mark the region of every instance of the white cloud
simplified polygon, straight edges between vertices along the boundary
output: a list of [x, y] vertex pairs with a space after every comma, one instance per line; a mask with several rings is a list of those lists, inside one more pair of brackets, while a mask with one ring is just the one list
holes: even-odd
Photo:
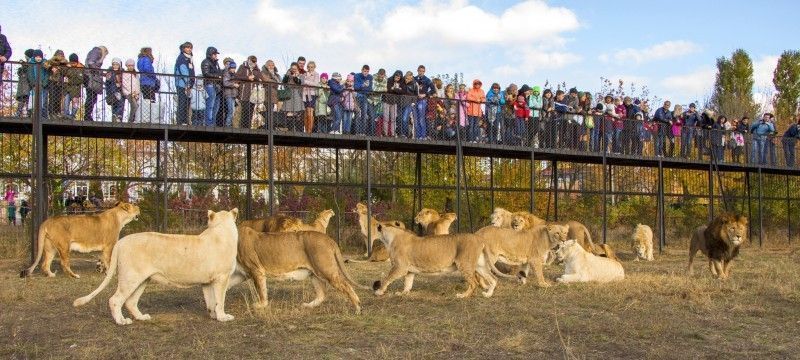
[[753, 62], [754, 87], [757, 89], [774, 89], [773, 79], [774, 73], [779, 57], [776, 55], [766, 55], [761, 57]]
[[603, 54], [598, 57], [600, 61], [607, 63], [611, 62], [620, 63], [633, 63], [640, 64], [648, 62], [681, 57], [701, 51], [701, 47], [693, 42], [684, 40], [675, 40], [673, 41], [667, 41], [644, 48], [639, 49], [629, 48], [618, 50], [610, 54]]
[[707, 66], [688, 73], [670, 76], [666, 77], [661, 81], [661, 85], [666, 89], [674, 93], [682, 94], [683, 96], [697, 98], [707, 95], [712, 89], [716, 76], [716, 68]]

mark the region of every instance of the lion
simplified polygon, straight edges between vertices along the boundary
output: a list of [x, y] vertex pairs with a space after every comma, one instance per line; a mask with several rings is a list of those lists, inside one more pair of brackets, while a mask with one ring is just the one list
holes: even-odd
[[653, 230], [647, 225], [641, 224], [637, 224], [631, 239], [631, 244], [632, 250], [635, 256], [635, 261], [639, 261], [640, 258], [649, 261], [654, 261], [653, 252]]
[[[564, 222], [546, 222], [546, 224], [553, 224], [564, 225], [568, 227], [567, 239], [576, 239], [580, 245], [584, 247], [584, 249], [597, 255], [605, 254], [603, 249], [604, 248], [593, 243], [590, 232], [584, 224], [576, 221], [568, 221]], [[538, 225], [530, 219], [532, 216], [536, 219], [542, 220], [532, 215], [526, 217], [524, 214], [514, 213], [510, 224], [511, 228], [516, 230], [529, 229]]]
[[[382, 221], [376, 220], [374, 216], [370, 216], [371, 221], [368, 222], [368, 211], [367, 206], [361, 203], [357, 203], [355, 211], [358, 215], [358, 220], [362, 235], [364, 235], [365, 250], [364, 257], [369, 256], [368, 250], [375, 241], [380, 239], [377, 229], [377, 225], [389, 225], [398, 227], [405, 229], [405, 224], [396, 220]], [[371, 256], [369, 261], [384, 261], [389, 258], [385, 252], [382, 256], [377, 256], [374, 260]], [[369, 224], [370, 231], [368, 236], [367, 229]], [[374, 248], [373, 246], [373, 254], [375, 254]]]
[[239, 265], [230, 282], [231, 287], [252, 277], [258, 293], [259, 301], [255, 306], [261, 308], [268, 305], [266, 281], [268, 276], [284, 280], [303, 280], [310, 277], [316, 294], [315, 299], [302, 305], [306, 307], [316, 307], [324, 301], [326, 296], [325, 289], [327, 282], [347, 296], [354, 307], [357, 315], [361, 311], [360, 300], [352, 288], [354, 286], [365, 289], [370, 288], [356, 283], [345, 270], [342, 255], [335, 241], [326, 234], [315, 231], [305, 231], [285, 233], [259, 233], [247, 227], [240, 227], [237, 260]]
[[475, 235], [471, 234], [437, 235], [420, 237], [409, 231], [394, 226], [380, 224], [377, 228], [382, 240], [390, 255], [392, 267], [387, 275], [382, 279], [374, 282], [373, 287], [375, 295], [382, 296], [392, 282], [402, 277], [404, 278], [404, 285], [403, 290], [395, 295], [405, 295], [411, 291], [416, 274], [422, 273], [431, 274], [440, 274], [460, 272], [467, 283], [467, 288], [464, 292], [455, 294], [457, 298], [465, 298], [471, 296], [478, 285], [486, 289], [481, 293], [485, 297], [491, 297], [497, 285], [497, 279], [493, 276], [482, 239]]
[[305, 225], [301, 219], [286, 215], [274, 215], [263, 219], [243, 220], [240, 225], [248, 227], [257, 231], [258, 232], [278, 232], [301, 231]]
[[730, 268], [732, 260], [738, 255], [740, 247], [747, 237], [748, 218], [737, 214], [722, 214], [713, 219], [710, 224], [697, 227], [693, 233], [690, 241], [688, 273], [691, 277], [693, 273], [693, 260], [698, 250], [709, 258], [709, 268], [712, 274], [722, 280], [727, 279], [730, 275]]
[[322, 233], [326, 233], [331, 218], [336, 214], [332, 209], [328, 209], [323, 211], [318, 214], [317, 218], [310, 224], [302, 223], [299, 230], [290, 229], [289, 231], [314, 231]]
[[565, 273], [555, 280], [560, 283], [583, 282], [607, 282], [624, 280], [624, 270], [620, 262], [615, 259], [597, 256], [589, 252], [574, 239], [559, 243], [555, 251], [556, 256], [559, 262], [564, 262], [565, 266]]
[[[566, 228], [559, 225], [540, 225], [531, 229], [519, 230], [498, 227], [489, 225], [479, 229], [475, 234], [483, 239], [488, 252], [490, 266], [495, 275], [505, 278], [511, 279], [515, 278], [526, 284], [531, 264], [539, 287], [547, 287], [551, 285], [544, 279], [543, 266], [548, 259], [550, 250], [560, 241], [560, 237], [566, 232]], [[522, 270], [513, 270], [517, 276], [510, 275], [500, 272], [495, 265], [496, 261], [507, 265], [522, 266]]]
[[512, 227], [512, 221], [515, 216], [520, 216], [525, 218], [528, 222], [529, 227], [533, 227], [539, 225], [544, 225], [546, 221], [526, 211], [521, 211], [513, 213], [503, 208], [496, 207], [490, 217], [490, 221], [493, 226], [504, 228], [508, 228]]
[[122, 309], [123, 303], [134, 319], [142, 321], [151, 320], [150, 315], [141, 313], [138, 307], [138, 301], [150, 279], [158, 283], [178, 287], [202, 286], [206, 307], [211, 317], [219, 321], [233, 321], [233, 316], [225, 313], [224, 308], [229, 279], [236, 269], [236, 261], [238, 232], [236, 226], [236, 219], [239, 210], [235, 208], [229, 211], [208, 212], [208, 228], [198, 235], [184, 235], [147, 232], [132, 234], [121, 239], [114, 247], [110, 268], [100, 286], [88, 295], [74, 301], [73, 306], [78, 307], [89, 302], [108, 285], [115, 273], [119, 272], [117, 290], [108, 301], [112, 316], [117, 324], [122, 325], [132, 324], [132, 320], [123, 316]]
[[112, 255], [112, 250], [118, 239], [122, 228], [133, 220], [137, 219], [140, 213], [139, 207], [129, 203], [119, 202], [112, 208], [98, 214], [82, 215], [67, 215], [51, 217], [40, 226], [36, 247], [36, 257], [30, 267], [20, 272], [20, 277], [30, 276], [42, 259], [41, 267], [43, 272], [49, 277], [55, 276], [50, 267], [56, 252], [59, 254], [62, 267], [65, 273], [74, 278], [81, 278], [71, 270], [69, 258], [71, 250], [86, 253], [94, 251], [102, 251], [100, 266], [103, 271], [108, 268]]
[[421, 225], [425, 231], [425, 235], [442, 235], [449, 234], [449, 230], [452, 223], [457, 219], [457, 215], [454, 213], [445, 213], [441, 214], [435, 210], [427, 208], [423, 208], [414, 219], [414, 222]]

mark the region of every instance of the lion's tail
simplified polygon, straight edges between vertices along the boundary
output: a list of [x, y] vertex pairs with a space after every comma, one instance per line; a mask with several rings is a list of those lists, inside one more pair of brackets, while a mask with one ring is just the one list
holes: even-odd
[[36, 247], [36, 257], [30, 267], [20, 272], [20, 277], [23, 278], [31, 275], [34, 270], [39, 263], [41, 259], [45, 245], [44, 243], [47, 238], [47, 231], [45, 226], [40, 226]]
[[608, 244], [602, 244], [601, 246], [603, 249], [605, 253], [607, 258], [614, 260], [619, 262], [619, 260], [612, 249]]
[[117, 247], [119, 243], [115, 245], [112, 251], [112, 256], [108, 271], [104, 279], [97, 289], [96, 289], [90, 294], [75, 300], [73, 303], [74, 307], [82, 306], [90, 301], [106, 287], [114, 276], [117, 270], [119, 253]]
[[584, 226], [583, 229], [585, 238], [589, 245], [592, 250], [592, 252], [596, 254], [595, 251], [596, 248], [594, 242], [593, 242], [591, 234], [587, 227]]
[[341, 273], [350, 284], [355, 287], [366, 290], [370, 290], [373, 288], [358, 283], [350, 277], [349, 273], [346, 270], [344, 264], [344, 260], [340, 250], [336, 246], [334, 254], [339, 268]]
[[510, 279], [517, 279], [516, 275], [510, 275], [502, 272], [496, 268], [494, 259], [491, 255], [486, 245], [484, 245], [483, 253], [490, 268], [492, 273], [499, 277]]

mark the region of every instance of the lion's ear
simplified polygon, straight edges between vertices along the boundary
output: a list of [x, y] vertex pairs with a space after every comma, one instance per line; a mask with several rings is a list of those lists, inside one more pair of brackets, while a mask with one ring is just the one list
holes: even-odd
[[401, 227], [401, 223], [399, 221], [395, 221], [394, 224], [395, 226], [400, 227]]
[[114, 207], [116, 207], [120, 205], [121, 204], [123, 203], [121, 201], [117, 201], [114, 205]]
[[123, 209], [127, 211], [130, 211], [131, 209], [131, 204], [127, 203], [120, 203], [122, 208]]
[[207, 214], [208, 218], [209, 221], [213, 221], [214, 216], [215, 214], [212, 210], [208, 210]]
[[379, 233], [382, 232], [383, 228], [383, 226], [384, 225], [380, 224], [377, 226], [377, 230]]
[[235, 208], [230, 211], [233, 215], [234, 216], [234, 220], [238, 219], [239, 212], [238, 208]]
[[747, 226], [748, 222], [748, 218], [744, 216], [739, 215], [736, 220], [742, 224], [742, 225]]

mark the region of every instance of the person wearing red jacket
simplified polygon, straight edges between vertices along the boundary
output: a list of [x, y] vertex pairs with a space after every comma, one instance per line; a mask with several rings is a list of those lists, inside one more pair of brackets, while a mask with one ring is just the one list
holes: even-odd
[[515, 119], [514, 144], [517, 145], [527, 145], [526, 143], [528, 131], [528, 121], [530, 117], [530, 110], [527, 99], [531, 92], [531, 88], [527, 85], [523, 85], [520, 89], [513, 105]]
[[480, 125], [480, 120], [483, 114], [482, 111], [481, 106], [486, 100], [485, 92], [481, 89], [482, 83], [480, 80], [476, 79], [473, 82], [473, 87], [469, 91], [466, 98], [467, 104], [467, 113], [468, 125], [467, 140], [471, 142], [477, 142], [480, 132], [479, 123]]

